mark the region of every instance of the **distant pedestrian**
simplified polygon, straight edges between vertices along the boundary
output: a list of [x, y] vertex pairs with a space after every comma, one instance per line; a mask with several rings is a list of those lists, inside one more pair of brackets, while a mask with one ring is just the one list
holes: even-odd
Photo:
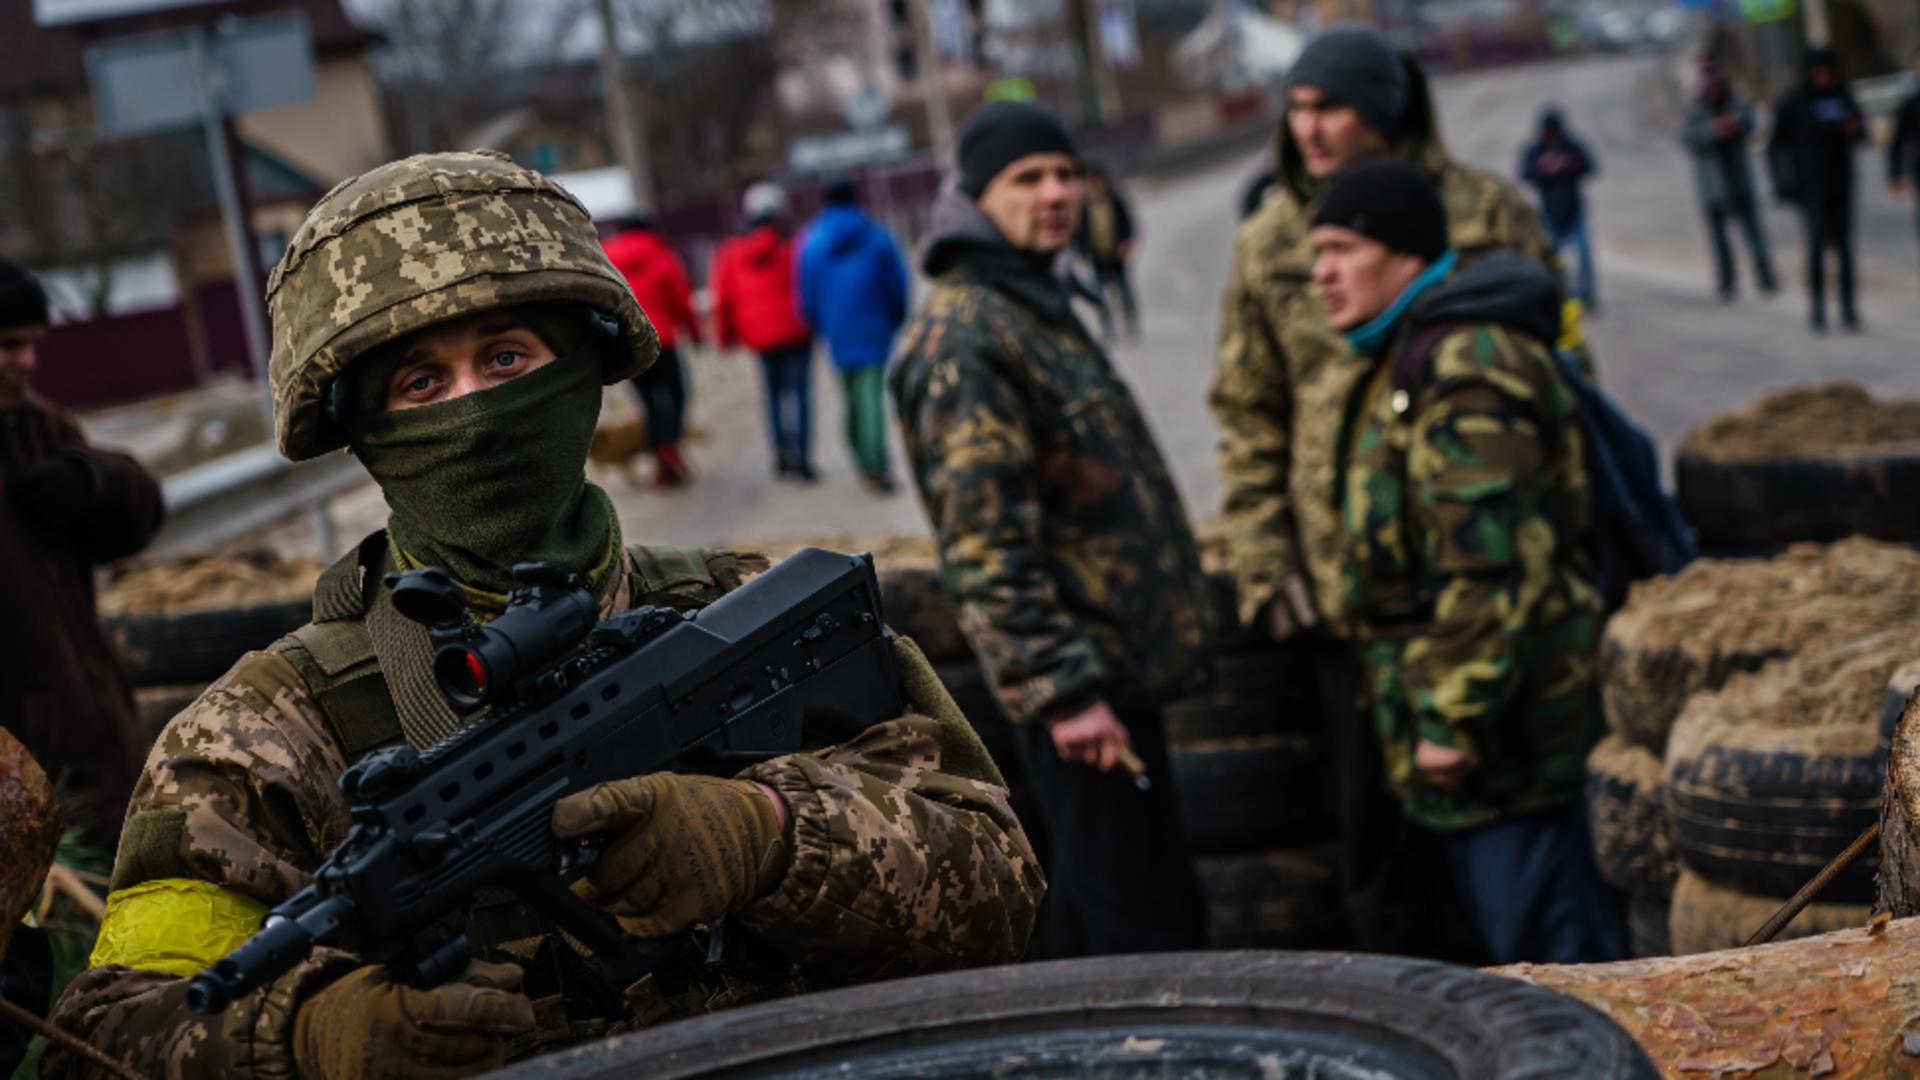
[[159, 484], [133, 457], [92, 447], [67, 413], [34, 394], [28, 386], [49, 321], [46, 292], [25, 269], [0, 258], [0, 598], [0, 727], [13, 733], [61, 788], [66, 820], [83, 829], [90, 845], [112, 851], [148, 745], [126, 676], [96, 614], [94, 567], [133, 554], [147, 545], [162, 524], [163, 508]]
[[780, 186], [763, 181], [748, 188], [742, 203], [748, 231], [723, 243], [715, 257], [711, 277], [716, 342], [721, 349], [742, 345], [758, 352], [765, 377], [768, 422], [777, 478], [810, 481], [818, 479], [811, 463], [811, 332], [800, 310], [795, 278], [794, 246], [786, 224], [788, 201]]
[[846, 415], [846, 436], [862, 480], [878, 494], [896, 490], [889, 463], [885, 369], [894, 338], [907, 315], [908, 281], [906, 266], [892, 237], [859, 208], [857, 187], [850, 181], [839, 180], [825, 187], [825, 207], [808, 227], [800, 258], [799, 277], [804, 318], [826, 339], [832, 360], [841, 375]]
[[1825, 254], [1831, 249], [1837, 257], [1842, 325], [1851, 332], [1860, 329], [1855, 293], [1854, 206], [1854, 149], [1866, 135], [1863, 113], [1841, 77], [1836, 56], [1830, 48], [1808, 48], [1803, 60], [1803, 82], [1783, 96], [1776, 106], [1767, 159], [1777, 197], [1799, 206], [1807, 226], [1811, 328], [1820, 333], [1826, 331]]
[[1723, 301], [1730, 301], [1737, 295], [1737, 272], [1727, 227], [1730, 220], [1738, 224], [1748, 246], [1757, 285], [1764, 294], [1776, 292], [1777, 281], [1759, 211], [1751, 162], [1750, 143], [1756, 125], [1750, 106], [1736, 97], [1720, 65], [1710, 62], [1702, 65], [1700, 95], [1685, 116], [1682, 138], [1692, 157], [1696, 187], [1715, 250], [1718, 294]]
[[630, 381], [646, 414], [648, 446], [656, 456], [656, 485], [670, 488], [684, 484], [689, 476], [680, 448], [688, 397], [686, 377], [677, 345], [682, 332], [696, 345], [701, 343], [700, 327], [695, 314], [686, 269], [677, 254], [654, 230], [651, 221], [643, 217], [627, 219], [604, 245], [609, 259], [624, 277], [659, 338], [659, 353], [656, 362]]
[[[1888, 167], [1890, 188], [1897, 197], [1908, 197], [1920, 181], [1920, 50], [1916, 50], [1912, 60], [1915, 88], [1903, 102], [1899, 111], [1894, 137], [1888, 148]], [[1920, 211], [1915, 217], [1920, 220]]]
[[1536, 140], [1523, 153], [1520, 175], [1538, 190], [1542, 215], [1555, 255], [1570, 244], [1577, 253], [1579, 272], [1578, 297], [1589, 310], [1598, 308], [1593, 247], [1582, 185], [1597, 172], [1594, 160], [1584, 144], [1570, 134], [1560, 110], [1550, 107], [1541, 112]]
[[[1041, 938], [1050, 957], [1203, 947], [1207, 914], [1183, 837], [1161, 713], [1168, 699], [1190, 690], [1204, 665], [1208, 595], [1188, 517], [1152, 433], [1128, 386], [1073, 313], [1070, 292], [1050, 267], [1071, 240], [1082, 198], [1075, 146], [1056, 116], [1030, 103], [996, 102], [979, 109], [959, 136], [957, 181], [941, 195], [921, 263], [934, 285], [906, 328], [889, 377], [915, 480], [938, 542], [943, 584], [958, 608], [960, 623], [1009, 720], [1052, 839]], [[1122, 765], [1137, 755], [1151, 786], [1140, 791]]]
[[1086, 203], [1075, 239], [1075, 245], [1093, 268], [1097, 287], [1103, 339], [1111, 341], [1114, 335], [1113, 308], [1117, 302], [1123, 313], [1129, 339], [1138, 339], [1139, 325], [1137, 301], [1128, 276], [1128, 264], [1133, 252], [1136, 232], [1131, 208], [1105, 167], [1096, 163], [1088, 166], [1086, 172]]

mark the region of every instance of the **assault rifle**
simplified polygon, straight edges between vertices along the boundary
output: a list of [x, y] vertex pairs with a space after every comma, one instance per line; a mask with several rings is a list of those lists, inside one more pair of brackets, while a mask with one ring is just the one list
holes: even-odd
[[[464, 924], [476, 889], [505, 885], [588, 948], [588, 965], [617, 992], [673, 957], [698, 962], [702, 944], [689, 935], [649, 941], [635, 938], [567, 886], [595, 863], [606, 837], [561, 842], [549, 828], [555, 802], [596, 784], [667, 769], [723, 774], [815, 744], [842, 741], [907, 709], [870, 558], [807, 548], [697, 612], [644, 606], [597, 623], [597, 605], [576, 579], [535, 563], [514, 567], [516, 587], [503, 614], [482, 628], [466, 619], [464, 594], [446, 571], [431, 568], [388, 577], [396, 609], [430, 629], [436, 684], [458, 712], [488, 712], [425, 751], [396, 745], [359, 760], [339, 780], [350, 810], [350, 830], [305, 888], [273, 909], [252, 938], [191, 980], [188, 1001], [194, 1011], [209, 1014], [285, 973], [322, 943], [343, 948], [417, 986], [436, 986], [462, 973], [472, 955]], [[717, 962], [718, 932], [704, 947]]]

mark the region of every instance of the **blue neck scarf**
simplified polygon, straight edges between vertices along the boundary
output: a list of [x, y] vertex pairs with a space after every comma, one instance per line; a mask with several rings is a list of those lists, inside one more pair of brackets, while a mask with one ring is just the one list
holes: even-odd
[[1346, 336], [1358, 353], [1372, 356], [1388, 342], [1399, 321], [1416, 300], [1451, 273], [1458, 263], [1458, 253], [1450, 248], [1416, 277], [1387, 309], [1370, 321], [1347, 332]]

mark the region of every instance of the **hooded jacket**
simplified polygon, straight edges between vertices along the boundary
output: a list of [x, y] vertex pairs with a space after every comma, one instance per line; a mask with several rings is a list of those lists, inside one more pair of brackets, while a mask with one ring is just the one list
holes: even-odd
[[[1520, 174], [1539, 191], [1542, 215], [1547, 223], [1562, 231], [1579, 223], [1584, 218], [1584, 203], [1581, 184], [1595, 173], [1595, 166], [1584, 144], [1572, 136], [1558, 110], [1548, 108], [1541, 113], [1537, 137], [1522, 154]], [[1551, 155], [1566, 155], [1570, 167], [1551, 172], [1548, 167]], [[1562, 136], [1558, 143], [1549, 142], [1547, 132], [1556, 127]]]
[[811, 333], [801, 314], [795, 280], [793, 241], [775, 224], [767, 221], [723, 243], [715, 256], [711, 276], [716, 342], [722, 349], [740, 345], [763, 353], [803, 345]]
[[[1603, 605], [1588, 562], [1591, 502], [1576, 401], [1547, 350], [1560, 329], [1560, 289], [1539, 264], [1510, 253], [1494, 253], [1455, 273], [1411, 304], [1383, 354], [1367, 363], [1341, 435], [1341, 524], [1348, 548], [1344, 585], [1388, 778], [1411, 818], [1432, 829], [1461, 829], [1571, 801], [1582, 793], [1585, 757], [1601, 730], [1596, 652]], [[1413, 762], [1420, 741], [1475, 752], [1481, 761], [1457, 790], [1431, 788]]]
[[[1775, 106], [1773, 128], [1768, 141], [1767, 163], [1777, 198], [1809, 206], [1842, 203], [1852, 200], [1854, 184], [1854, 149], [1865, 139], [1865, 116], [1844, 81], [1836, 77], [1833, 85], [1823, 90], [1815, 90], [1805, 73], [1801, 85], [1789, 90]], [[1832, 57], [1811, 49], [1804, 65], [1808, 72], [1820, 62], [1832, 63]]]
[[1011, 246], [971, 200], [949, 187], [935, 207], [933, 237], [923, 250], [922, 267], [935, 284], [902, 333], [889, 379], [916, 485], [936, 536], [944, 587], [959, 610], [960, 625], [1012, 721], [1025, 723], [1057, 718], [1104, 698], [1145, 704], [1190, 688], [1203, 676], [1208, 610], [1198, 556], [1185, 510], [1151, 432], [1129, 388], [1072, 311], [1069, 289], [1044, 262]]
[[[1209, 399], [1222, 433], [1219, 454], [1225, 520], [1243, 620], [1252, 622], [1291, 578], [1306, 581], [1323, 624], [1337, 634], [1343, 628], [1342, 539], [1334, 480], [1337, 416], [1363, 372], [1345, 338], [1330, 326], [1310, 277], [1314, 257], [1308, 234], [1322, 185], [1307, 172], [1303, 156], [1283, 120], [1278, 134], [1276, 186], [1239, 230], [1223, 311], [1217, 371]], [[1448, 159], [1438, 135], [1424, 71], [1409, 59], [1409, 109], [1397, 151], [1404, 159], [1422, 165], [1435, 179], [1447, 212], [1451, 243], [1466, 265], [1494, 249], [1510, 249], [1546, 265], [1550, 257], [1546, 236], [1527, 197], [1510, 181]]]
[[702, 338], [694, 310], [685, 266], [664, 239], [651, 230], [636, 228], [621, 231], [605, 243], [608, 258], [627, 281], [643, 311], [655, 328], [661, 349], [677, 346], [679, 332], [684, 329], [697, 345]]
[[[1710, 101], [1703, 95], [1688, 109], [1683, 126], [1683, 140], [1692, 156], [1697, 193], [1702, 204], [1710, 208], [1730, 208], [1751, 202], [1755, 193], [1749, 144], [1755, 125], [1752, 109], [1728, 88], [1723, 98], [1717, 102]], [[1733, 131], [1724, 138], [1714, 131], [1715, 120], [1730, 116], [1734, 121]]]
[[826, 338], [833, 361], [840, 370], [849, 371], [886, 363], [894, 338], [907, 314], [908, 279], [905, 264], [890, 235], [855, 206], [827, 206], [808, 228], [800, 256], [799, 279], [804, 319]]

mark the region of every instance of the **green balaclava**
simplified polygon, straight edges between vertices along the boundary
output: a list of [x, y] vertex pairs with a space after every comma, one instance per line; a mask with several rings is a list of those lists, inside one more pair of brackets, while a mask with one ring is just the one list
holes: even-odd
[[503, 384], [447, 401], [392, 412], [384, 411], [384, 381], [402, 353], [386, 348], [355, 362], [345, 425], [350, 449], [379, 484], [390, 507], [389, 537], [399, 569], [444, 566], [465, 586], [476, 614], [497, 614], [514, 584], [509, 570], [516, 563], [538, 561], [580, 575], [597, 596], [611, 579], [621, 543], [616, 514], [606, 492], [586, 480], [585, 467], [602, 400], [601, 335], [590, 331], [585, 308], [572, 304], [545, 304], [519, 309], [516, 313], [556, 354], [554, 362]]

